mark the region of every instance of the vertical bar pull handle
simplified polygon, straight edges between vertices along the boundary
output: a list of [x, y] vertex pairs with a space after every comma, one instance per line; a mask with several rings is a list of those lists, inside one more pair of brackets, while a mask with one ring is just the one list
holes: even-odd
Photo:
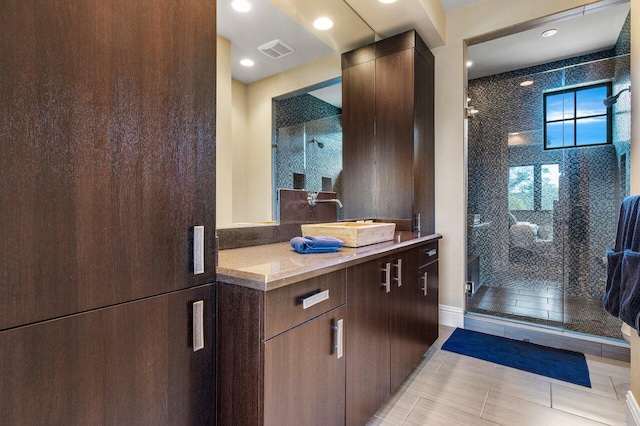
[[193, 303], [193, 340], [192, 344], [194, 352], [204, 348], [204, 334], [203, 325], [204, 317], [204, 302], [201, 300]]
[[336, 323], [332, 328], [335, 332], [335, 344], [332, 346], [334, 347], [337, 359], [340, 359], [343, 355], [343, 319], [339, 319]]
[[422, 275], [423, 286], [424, 287], [420, 289], [423, 291], [423, 295], [426, 296], [428, 295], [428, 272], [424, 272], [423, 277]]
[[387, 262], [385, 268], [382, 268], [382, 272], [385, 272], [385, 281], [381, 284], [384, 288], [385, 286], [386, 293], [389, 293], [391, 288], [391, 263]]
[[400, 258], [398, 259], [397, 259], [394, 265], [397, 271], [397, 274], [395, 278], [394, 276], [394, 280], [397, 281], [397, 286], [400, 287], [402, 286], [402, 259]]
[[204, 256], [204, 226], [194, 226], [193, 231], [193, 257], [194, 275], [201, 274], [205, 273]]

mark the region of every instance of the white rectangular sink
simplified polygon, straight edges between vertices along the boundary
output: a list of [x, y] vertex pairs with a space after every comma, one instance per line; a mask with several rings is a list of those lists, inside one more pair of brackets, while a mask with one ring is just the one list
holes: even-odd
[[393, 240], [396, 223], [360, 222], [334, 222], [332, 223], [308, 224], [301, 225], [302, 233], [303, 236], [329, 236], [338, 238], [344, 241], [346, 247], [360, 247], [386, 241]]

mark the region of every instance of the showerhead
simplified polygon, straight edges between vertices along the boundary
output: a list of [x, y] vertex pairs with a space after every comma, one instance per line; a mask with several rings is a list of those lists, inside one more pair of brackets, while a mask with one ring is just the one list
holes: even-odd
[[603, 102], [604, 106], [608, 108], [612, 107], [615, 103], [617, 103], [619, 97], [623, 92], [628, 91], [630, 92], [630, 87], [629, 87], [619, 91], [617, 94], [610, 96], [604, 99]]

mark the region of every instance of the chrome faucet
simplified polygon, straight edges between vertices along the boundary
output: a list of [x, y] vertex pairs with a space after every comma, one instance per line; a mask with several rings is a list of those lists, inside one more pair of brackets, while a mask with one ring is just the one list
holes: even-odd
[[331, 202], [336, 203], [340, 208], [344, 208], [340, 200], [336, 198], [334, 199], [317, 199], [318, 193], [316, 192], [308, 192], [308, 194], [307, 201], [310, 207], [314, 207], [317, 203], [324, 203]]

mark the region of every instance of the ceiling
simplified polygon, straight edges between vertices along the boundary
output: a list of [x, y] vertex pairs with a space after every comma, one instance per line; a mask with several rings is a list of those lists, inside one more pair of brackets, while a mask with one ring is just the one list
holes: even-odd
[[[379, 39], [415, 28], [431, 48], [443, 43], [440, 32], [430, 20], [429, 12], [434, 13], [434, 6], [442, 13], [466, 7], [481, 0], [414, 0], [400, 0], [391, 4], [383, 4], [373, 0], [250, 0], [254, 8], [248, 13], [238, 13], [230, 7], [230, 0], [218, 0], [218, 34], [232, 41], [232, 74], [234, 78], [248, 84], [335, 52], [341, 53], [367, 42], [366, 37], [373, 37], [373, 29]], [[559, 31], [555, 37], [543, 39], [540, 35], [547, 27], [536, 28], [468, 47], [468, 58], [473, 61], [473, 66], [469, 68], [469, 79], [500, 73], [608, 49], [614, 46], [629, 10], [629, 2], [608, 7], [586, 10], [581, 16], [553, 23], [553, 27]], [[296, 49], [291, 55], [275, 60], [258, 51], [257, 46], [279, 38]], [[316, 31], [310, 23], [319, 12], [339, 17], [334, 29], [324, 32]], [[241, 66], [239, 60], [248, 57], [255, 62], [255, 66], [249, 68]]]
[[[485, 76], [506, 72], [609, 49], [614, 47], [630, 9], [629, 2], [600, 9], [574, 18], [550, 24], [468, 47], [467, 58], [474, 63], [468, 70], [468, 79], [473, 79]], [[558, 30], [556, 36], [545, 38], [541, 36], [542, 32], [551, 28]]]
[[311, 95], [338, 108], [342, 109], [342, 83], [331, 85], [320, 89], [308, 92]]
[[474, 3], [475, 3], [480, 0], [440, 0], [440, 2], [445, 12], [448, 12], [453, 10], [462, 8]]
[[[232, 76], [237, 80], [249, 84], [269, 76], [314, 60], [331, 53], [332, 49], [298, 24], [274, 6], [267, 0], [251, 0], [252, 8], [248, 13], [237, 12], [231, 6], [230, 0], [217, 0], [217, 34], [231, 41], [232, 45]], [[295, 49], [294, 53], [279, 59], [273, 59], [258, 51], [257, 47], [276, 39], [280, 39]], [[252, 68], [240, 65], [240, 60], [246, 58], [253, 60], [255, 64]]]

